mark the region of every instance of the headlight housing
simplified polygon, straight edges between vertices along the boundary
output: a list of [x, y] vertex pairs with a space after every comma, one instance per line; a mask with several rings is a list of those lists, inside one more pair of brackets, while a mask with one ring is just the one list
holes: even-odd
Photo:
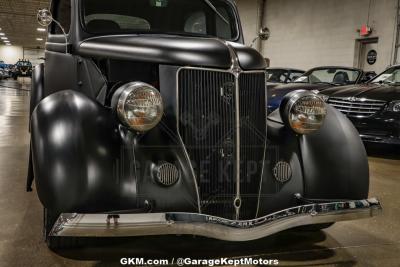
[[142, 82], [133, 82], [124, 85], [117, 90], [114, 95], [112, 101], [112, 106], [120, 121], [126, 126], [133, 130], [140, 132], [148, 131], [155, 127], [161, 120], [164, 112], [163, 101], [160, 93], [157, 89], [150, 85]]
[[290, 126], [293, 131], [299, 134], [309, 134], [318, 131], [322, 126], [324, 122], [326, 117], [327, 111], [326, 105], [323, 99], [317, 95], [311, 92], [303, 90], [299, 90], [290, 93], [285, 96], [281, 103], [280, 110], [282, 118], [286, 124]]
[[396, 101], [391, 101], [393, 102], [389, 103], [388, 108], [388, 110], [394, 112], [399, 112], [400, 114], [400, 100]]

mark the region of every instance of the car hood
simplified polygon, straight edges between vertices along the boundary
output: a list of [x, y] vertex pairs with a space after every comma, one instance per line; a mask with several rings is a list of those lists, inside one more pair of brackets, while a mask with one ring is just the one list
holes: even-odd
[[115, 36], [104, 36], [87, 39], [81, 43], [77, 48], [77, 53], [83, 56], [109, 58], [124, 60], [133, 60], [141, 62], [151, 62], [163, 64], [186, 65], [193, 66], [219, 68], [227, 69], [231, 67], [232, 62], [231, 51], [234, 51], [237, 56], [241, 68], [245, 70], [258, 70], [266, 68], [266, 63], [263, 57], [255, 50], [243, 45], [235, 43], [227, 42], [214, 38], [201, 38], [174, 36], [145, 35], [119, 35]]
[[323, 91], [322, 94], [332, 97], [352, 97], [365, 98], [377, 100], [387, 101], [396, 100], [400, 100], [400, 86], [395, 86], [380, 84], [375, 84], [369, 83], [371, 84], [364, 84], [349, 86], [344, 86], [332, 88]]

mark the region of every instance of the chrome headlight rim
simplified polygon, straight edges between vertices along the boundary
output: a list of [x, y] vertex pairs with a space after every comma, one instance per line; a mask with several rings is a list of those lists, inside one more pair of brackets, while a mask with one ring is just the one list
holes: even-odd
[[[313, 133], [319, 131], [323, 124], [326, 118], [327, 112], [327, 105], [323, 98], [316, 94], [310, 91], [304, 90], [297, 90], [287, 94], [283, 99], [280, 106], [280, 114], [282, 119], [284, 123], [288, 126], [297, 134], [305, 135]], [[293, 122], [290, 118], [292, 111], [296, 104], [304, 98], [314, 98], [314, 101], [321, 101], [321, 104], [325, 111], [321, 114], [322, 118], [320, 124], [319, 122], [320, 127], [315, 129], [305, 129], [307, 128], [299, 129], [293, 126]]]
[[392, 112], [399, 113], [400, 113], [400, 100], [393, 100], [395, 101], [391, 101], [388, 106], [388, 110]]
[[[132, 130], [137, 132], [142, 133], [149, 131], [158, 125], [162, 119], [164, 111], [164, 106], [162, 97], [159, 91], [153, 86], [143, 82], [137, 81], [132, 82], [122, 85], [114, 94], [112, 100], [112, 107], [117, 116], [117, 117], [122, 124]], [[159, 103], [160, 114], [156, 118], [150, 125], [142, 125], [136, 126], [131, 124], [128, 119], [126, 115], [126, 109], [127, 101], [131, 94], [143, 89], [147, 89], [154, 93]]]

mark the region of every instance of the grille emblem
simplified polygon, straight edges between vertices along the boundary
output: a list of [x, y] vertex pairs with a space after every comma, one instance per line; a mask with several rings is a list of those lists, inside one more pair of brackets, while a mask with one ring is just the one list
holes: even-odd
[[273, 173], [276, 180], [281, 183], [284, 183], [290, 180], [292, 176], [292, 172], [290, 164], [284, 161], [279, 161], [275, 166], [273, 170]]
[[155, 168], [155, 177], [158, 183], [159, 183], [165, 186], [171, 186], [175, 184], [178, 181], [180, 177], [180, 172], [177, 167], [173, 164], [169, 163], [163, 163]]
[[357, 102], [358, 100], [358, 98], [356, 97], [349, 97], [348, 100], [352, 102]]

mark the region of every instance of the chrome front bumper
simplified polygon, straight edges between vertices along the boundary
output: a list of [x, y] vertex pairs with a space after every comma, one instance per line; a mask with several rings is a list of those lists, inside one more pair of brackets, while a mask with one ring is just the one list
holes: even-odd
[[229, 241], [247, 241], [262, 238], [290, 228], [307, 225], [359, 219], [372, 217], [380, 213], [382, 209], [380, 202], [376, 199], [372, 199], [304, 205], [287, 209], [257, 219], [242, 221], [235, 221], [208, 215], [187, 213], [159, 213], [106, 215], [108, 214], [83, 214], [69, 213], [61, 214], [49, 235], [53, 236], [101, 237], [132, 236], [169, 235], [195, 235]]

